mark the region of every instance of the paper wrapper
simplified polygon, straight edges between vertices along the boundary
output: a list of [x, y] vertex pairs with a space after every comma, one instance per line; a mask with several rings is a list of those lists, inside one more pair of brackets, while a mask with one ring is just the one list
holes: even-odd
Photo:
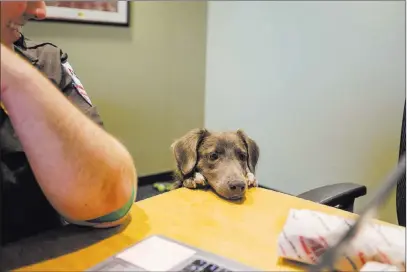
[[398, 267], [386, 264], [375, 262], [369, 262], [365, 264], [360, 271], [363, 272], [367, 272], [378, 271], [382, 272], [386, 271], [392, 271], [397, 272], [401, 271]]
[[[354, 222], [354, 220], [326, 214], [309, 210], [299, 210], [291, 209], [283, 229], [278, 238], [278, 253], [280, 257], [307, 264], [315, 264], [328, 247], [334, 246]], [[383, 225], [370, 222], [364, 226], [348, 247], [344, 257], [337, 261], [335, 268], [340, 271], [360, 271], [367, 262], [376, 262], [395, 266], [402, 271], [405, 270], [405, 228], [400, 227]]]

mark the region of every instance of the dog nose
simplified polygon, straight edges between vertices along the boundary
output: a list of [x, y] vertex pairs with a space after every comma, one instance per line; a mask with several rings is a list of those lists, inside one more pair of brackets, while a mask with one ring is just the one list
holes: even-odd
[[231, 181], [229, 184], [229, 186], [230, 190], [239, 192], [243, 192], [244, 191], [246, 186], [244, 182], [240, 180], [234, 180], [236, 181]]

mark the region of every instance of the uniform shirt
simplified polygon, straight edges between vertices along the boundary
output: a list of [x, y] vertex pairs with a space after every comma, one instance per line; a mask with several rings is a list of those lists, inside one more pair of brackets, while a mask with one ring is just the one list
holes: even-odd
[[[64, 220], [50, 204], [40, 188], [33, 174], [21, 144], [18, 139], [5, 109], [0, 107], [0, 176], [1, 188], [0, 192], [1, 224], [1, 245], [64, 225]], [[96, 109], [92, 104], [82, 85], [67, 61], [68, 56], [52, 43], [37, 43], [22, 37], [14, 45], [15, 51], [24, 57], [48, 77], [68, 99], [99, 125], [104, 126]]]

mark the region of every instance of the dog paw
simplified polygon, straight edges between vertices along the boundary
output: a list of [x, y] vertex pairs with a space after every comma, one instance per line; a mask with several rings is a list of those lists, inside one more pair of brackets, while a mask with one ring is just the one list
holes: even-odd
[[187, 178], [189, 179], [185, 179], [183, 182], [183, 186], [190, 189], [194, 189], [198, 186], [197, 185], [193, 178]]
[[201, 173], [197, 172], [196, 171], [194, 179], [196, 184], [198, 185], [205, 186], [207, 185], [206, 179], [205, 178]]
[[248, 188], [249, 187], [257, 187], [258, 185], [257, 180], [253, 173], [249, 172], [247, 175]]
[[190, 189], [194, 189], [198, 187], [199, 186], [206, 186], [207, 184], [206, 180], [203, 175], [197, 172], [194, 176], [193, 178], [185, 179], [183, 182], [183, 186]]

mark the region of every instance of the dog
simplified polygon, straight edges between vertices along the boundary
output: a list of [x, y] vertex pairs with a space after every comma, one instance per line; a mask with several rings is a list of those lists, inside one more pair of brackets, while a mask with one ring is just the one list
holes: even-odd
[[183, 186], [190, 189], [210, 187], [219, 195], [224, 198], [230, 200], [238, 200], [243, 198], [248, 188], [258, 186], [255, 176], [255, 170], [259, 157], [259, 148], [256, 142], [246, 135], [244, 131], [240, 129], [236, 131], [213, 132], [203, 129], [198, 128], [192, 130], [174, 142], [171, 146], [173, 154], [175, 158], [177, 169], [174, 174], [174, 179], [173, 189], [182, 187]]

